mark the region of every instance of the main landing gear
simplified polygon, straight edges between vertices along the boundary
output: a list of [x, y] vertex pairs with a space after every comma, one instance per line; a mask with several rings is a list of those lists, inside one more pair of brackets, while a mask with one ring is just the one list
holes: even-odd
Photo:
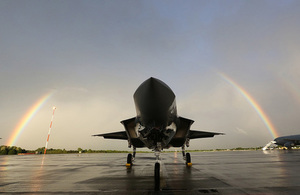
[[131, 168], [133, 164], [131, 163], [134, 161], [136, 153], [136, 149], [137, 148], [133, 147], [133, 154], [129, 153], [127, 157], [127, 161], [126, 166], [127, 168]]
[[186, 166], [188, 167], [191, 167], [192, 165], [191, 161], [191, 157], [190, 153], [185, 153], [185, 147], [183, 144], [182, 149], [183, 158], [186, 162]]
[[132, 155], [130, 152], [127, 157], [127, 161], [126, 166], [127, 168], [131, 168], [132, 164]]

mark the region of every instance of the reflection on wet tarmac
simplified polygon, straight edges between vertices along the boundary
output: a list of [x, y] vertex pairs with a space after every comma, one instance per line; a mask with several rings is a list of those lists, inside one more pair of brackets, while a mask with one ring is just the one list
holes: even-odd
[[[43, 161], [43, 155], [13, 156], [0, 156], [0, 192], [7, 193], [60, 193], [112, 193], [131, 194], [132, 192], [139, 193], [154, 193], [154, 165], [155, 159], [152, 153], [138, 153], [135, 162], [131, 169], [125, 168], [126, 158], [127, 154], [84, 154], [46, 155]], [[180, 152], [176, 153], [163, 153], [161, 156], [161, 193], [172, 194], [192, 193], [197, 194], [280, 194], [284, 193], [289, 194], [296, 194], [300, 192], [300, 179], [299, 175], [300, 167], [300, 151], [259, 151], [214, 152], [191, 153], [192, 157], [193, 167], [189, 168], [186, 167]]]

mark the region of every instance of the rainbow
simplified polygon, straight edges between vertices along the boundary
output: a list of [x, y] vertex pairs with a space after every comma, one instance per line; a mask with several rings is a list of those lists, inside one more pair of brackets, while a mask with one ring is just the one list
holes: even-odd
[[289, 79], [282, 77], [284, 76], [279, 75], [278, 78], [280, 79], [279, 82], [281, 82], [284, 86], [284, 87], [299, 104], [300, 102], [300, 91], [297, 85], [293, 84], [296, 83], [294, 80]]
[[8, 146], [12, 146], [15, 144], [19, 137], [22, 133], [25, 128], [31, 120], [44, 104], [53, 94], [53, 92], [52, 92], [45, 95], [36, 102], [31, 107], [22, 118], [17, 125], [13, 131], [6, 145]]
[[261, 119], [273, 137], [274, 138], [279, 137], [279, 136], [274, 126], [271, 121], [262, 109], [261, 107], [249, 93], [235, 82], [223, 73], [218, 73], [221, 77], [236, 89], [240, 92], [249, 103], [254, 109], [258, 114]]

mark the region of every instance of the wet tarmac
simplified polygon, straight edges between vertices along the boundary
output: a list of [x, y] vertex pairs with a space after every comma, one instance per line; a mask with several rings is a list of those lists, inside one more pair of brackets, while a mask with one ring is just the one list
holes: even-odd
[[292, 151], [257, 151], [213, 152], [197, 152], [191, 153], [193, 165], [191, 168], [187, 168], [184, 163], [181, 153], [163, 153], [161, 164], [161, 179], [160, 183], [161, 187], [160, 191], [154, 191], [154, 168], [155, 158], [152, 153], [138, 153], [133, 167], [130, 169], [125, 168], [127, 154], [85, 154], [45, 155], [44, 160], [42, 155], [8, 156], [0, 156], [0, 193], [5, 194], [215, 194], [295, 194], [300, 194], [300, 150]]

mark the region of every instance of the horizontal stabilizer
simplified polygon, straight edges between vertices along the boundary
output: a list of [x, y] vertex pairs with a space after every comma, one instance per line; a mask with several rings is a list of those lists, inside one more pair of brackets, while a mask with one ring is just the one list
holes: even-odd
[[124, 131], [121, 131], [119, 132], [110, 133], [102, 134], [92, 135], [95, 136], [101, 136], [105, 138], [106, 139], [115, 139], [128, 140], [128, 137], [126, 132]]
[[200, 131], [190, 130], [189, 133], [188, 138], [190, 139], [203, 138], [214, 137], [214, 135], [224, 135], [224, 133], [220, 133], [210, 132]]

